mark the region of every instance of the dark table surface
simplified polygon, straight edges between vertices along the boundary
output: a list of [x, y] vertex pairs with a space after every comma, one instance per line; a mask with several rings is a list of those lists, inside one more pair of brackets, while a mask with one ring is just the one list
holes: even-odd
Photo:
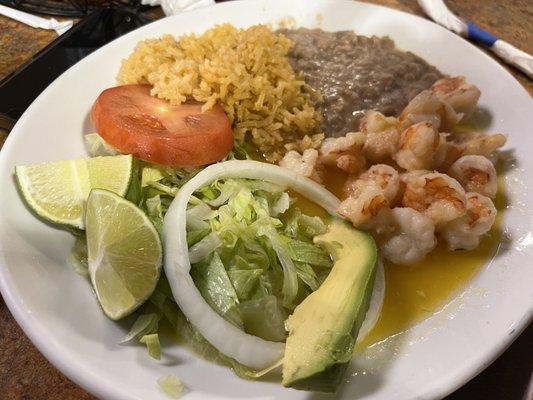
[[[94, 399], [94, 397], [71, 382], [49, 363], [38, 351], [20, 329], [9, 312], [4, 302], [0, 299], [0, 399], [35, 400], [77, 400]], [[529, 326], [513, 344], [488, 368], [463, 387], [448, 397], [449, 400], [507, 400], [523, 399], [533, 400], [533, 326]], [[487, 0], [482, 2], [457, 0], [447, 0], [448, 6], [457, 14], [465, 19], [474, 21], [497, 36], [533, 54], [533, 0]], [[0, 16], [0, 79], [12, 71], [55, 38], [55, 32], [34, 29]], [[415, 0], [370, 0], [370, 2], [421, 15], [422, 13]], [[529, 93], [533, 95], [533, 82], [520, 72], [505, 66], [526, 89]], [[0, 149], [5, 138], [5, 132], [0, 132]]]

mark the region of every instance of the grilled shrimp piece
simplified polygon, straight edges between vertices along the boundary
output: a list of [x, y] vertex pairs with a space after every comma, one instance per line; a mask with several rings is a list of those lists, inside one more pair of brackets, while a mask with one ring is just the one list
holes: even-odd
[[475, 108], [481, 94], [480, 90], [474, 85], [467, 82], [465, 76], [458, 76], [456, 77], [446, 77], [439, 80], [434, 83], [431, 89], [442, 102], [451, 106], [456, 113], [466, 115], [470, 115]]
[[477, 155], [467, 155], [458, 159], [449, 169], [448, 174], [459, 182], [467, 192], [475, 192], [491, 198], [495, 197], [497, 190], [497, 175], [494, 166], [490, 160], [483, 156]]
[[319, 150], [320, 160], [323, 165], [330, 166], [335, 166], [344, 171], [352, 174], [359, 173], [365, 168], [366, 161], [362, 153], [362, 149], [365, 142], [365, 135], [361, 132], [349, 132], [344, 137], [334, 138], [326, 138], [323, 142]]
[[456, 180], [445, 174], [434, 172], [423, 174], [413, 174], [406, 177], [405, 181], [406, 185], [402, 200], [402, 206], [412, 208], [428, 216], [434, 223], [437, 229], [448, 222], [464, 215], [466, 211], [466, 203], [465, 192], [461, 186]]
[[314, 149], [307, 149], [301, 154], [296, 151], [292, 150], [286, 153], [282, 160], [280, 160], [279, 165], [295, 172], [300, 175], [307, 177], [314, 180], [319, 183], [322, 183], [323, 166], [320, 164], [318, 151]]
[[424, 121], [432, 122], [436, 129], [443, 128], [451, 128], [461, 120], [462, 115], [455, 112], [451, 106], [442, 102], [434, 92], [430, 90], [426, 90], [421, 92], [411, 100], [401, 114], [399, 118], [401, 129], [405, 129], [413, 124]]
[[385, 258], [396, 264], [411, 264], [421, 260], [436, 246], [435, 231], [435, 227], [433, 221], [423, 214], [410, 208], [394, 208], [387, 214], [388, 222], [392, 229], [388, 234], [376, 236], [380, 247], [381, 253]]
[[338, 214], [352, 222], [355, 227], [361, 227], [372, 218], [378, 215], [380, 211], [389, 207], [389, 203], [382, 188], [375, 182], [370, 181], [365, 184], [356, 184], [352, 193], [352, 194], [343, 201], [341, 203], [337, 209]]
[[367, 159], [375, 163], [382, 162], [392, 158], [396, 152], [399, 138], [398, 119], [394, 117], [386, 117], [378, 111], [371, 110], [366, 113], [360, 124], [361, 131], [366, 135], [366, 140], [364, 145], [363, 152]]
[[441, 143], [441, 138], [434, 125], [428, 121], [423, 121], [410, 126], [401, 133], [399, 144], [399, 151], [393, 157], [397, 164], [401, 167], [409, 171], [431, 168], [435, 163], [435, 156], [438, 148]]
[[398, 172], [391, 166], [383, 164], [376, 164], [371, 167], [356, 179], [353, 177], [349, 177], [344, 187], [345, 193], [349, 196], [356, 192], [358, 186], [362, 185], [362, 186], [366, 185], [370, 182], [376, 183], [383, 191], [384, 194], [389, 203], [393, 202], [398, 192], [400, 184], [400, 177]]
[[446, 241], [451, 250], [456, 250], [462, 249], [469, 250], [476, 248], [479, 244], [481, 236], [488, 232], [495, 222], [497, 211], [491, 199], [478, 193], [468, 192], [466, 194], [467, 206], [465, 215], [446, 224], [440, 233]]

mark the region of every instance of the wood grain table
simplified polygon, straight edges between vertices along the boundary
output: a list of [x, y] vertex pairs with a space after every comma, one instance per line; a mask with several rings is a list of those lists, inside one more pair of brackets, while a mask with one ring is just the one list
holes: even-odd
[[[16, 323], [2, 300], [0, 300], [0, 400], [87, 400], [95, 398], [68, 380], [43, 357], [24, 334]], [[517, 400], [521, 399], [533, 400], [532, 372], [533, 368], [533, 326], [529, 326], [511, 347], [483, 372], [459, 390], [449, 396], [448, 400]], [[533, 54], [533, 0], [493, 0], [479, 1], [446, 0], [452, 10], [465, 19], [474, 21], [497, 36]], [[0, 16], [0, 79], [12, 71], [55, 38], [55, 33], [31, 28]], [[423, 13], [414, 0], [370, 0], [369, 2], [420, 15]], [[528, 91], [533, 95], [533, 82], [520, 72], [505, 66]], [[0, 149], [5, 139], [5, 133], [0, 132]]]

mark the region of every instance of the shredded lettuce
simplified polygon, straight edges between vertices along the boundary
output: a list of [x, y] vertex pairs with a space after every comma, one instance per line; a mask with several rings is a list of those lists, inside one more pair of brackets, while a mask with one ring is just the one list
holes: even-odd
[[[214, 347], [193, 327], [180, 310], [175, 302], [169, 285], [166, 278], [163, 274], [154, 292], [147, 303], [144, 304], [137, 312], [138, 316], [142, 315], [155, 314], [159, 318], [156, 331], [150, 333], [157, 333], [162, 324], [167, 323], [177, 335], [179, 342], [207, 360], [232, 368], [237, 375], [243, 378], [250, 379], [255, 379], [261, 377], [277, 366], [275, 365], [262, 371], [256, 371], [237, 362], [233, 359], [222, 354]], [[139, 340], [149, 331], [138, 332], [143, 335]], [[250, 310], [257, 310], [257, 308], [251, 307]], [[141, 324], [139, 321], [138, 325], [145, 325], [145, 323]], [[249, 310], [246, 310], [248, 318]], [[146, 342], [145, 338], [142, 343]]]
[[246, 379], [257, 379], [277, 369], [283, 365], [283, 358], [272, 365], [260, 371], [254, 371], [247, 367], [240, 364], [234, 364], [233, 367], [234, 372], [240, 377]]
[[299, 217], [298, 223], [301, 230], [302, 228], [302, 233], [310, 237], [313, 237], [325, 233], [327, 229], [327, 226], [321, 218], [317, 216], [312, 217], [304, 214]]
[[235, 268], [228, 271], [228, 275], [232, 284], [235, 289], [238, 299], [241, 300], [249, 299], [252, 293], [258, 282], [259, 278], [263, 273], [263, 269], [243, 269]]
[[277, 233], [271, 231], [267, 236], [283, 268], [283, 287], [282, 291], [283, 295], [283, 304], [290, 307], [296, 297], [298, 290], [298, 279], [296, 267], [291, 259], [288, 245], [282, 241]]
[[161, 356], [161, 349], [158, 332], [153, 334], [148, 334], [141, 337], [139, 341], [145, 344], [148, 350], [149, 355], [153, 358], [157, 360], [160, 360]]
[[157, 379], [157, 383], [160, 388], [169, 398], [174, 399], [179, 399], [181, 395], [185, 388], [182, 382], [176, 377], [172, 375], [168, 375]]
[[268, 295], [259, 299], [241, 302], [239, 305], [246, 332], [260, 337], [266, 340], [275, 341], [284, 341], [286, 336], [285, 331], [284, 322], [288, 315], [279, 304], [277, 298], [272, 295]]
[[284, 213], [289, 209], [290, 205], [290, 198], [287, 192], [282, 192], [279, 197], [270, 208], [271, 215], [275, 217], [279, 215]]
[[121, 154], [118, 150], [108, 143], [97, 133], [91, 133], [84, 136], [85, 143], [87, 148], [87, 150], [92, 157], [101, 156], [109, 156]]
[[300, 210], [296, 207], [292, 212], [287, 219], [284, 230], [285, 234], [291, 238], [298, 238], [300, 229], [299, 225], [299, 221], [302, 214]]
[[73, 248], [70, 254], [69, 259], [69, 263], [72, 267], [76, 273], [84, 277], [89, 277], [88, 264], [87, 248], [87, 244], [85, 236], [77, 237]]
[[214, 212], [206, 203], [200, 203], [188, 209], [186, 215], [187, 220], [186, 223], [187, 228], [191, 230], [203, 230], [209, 228], [209, 224], [205, 221], [213, 216]]
[[237, 160], [245, 160], [252, 159], [252, 158], [249, 153], [244, 142], [238, 141], [234, 141], [234, 144], [232, 149], [228, 155], [222, 160], [220, 161]]
[[152, 183], [159, 182], [172, 173], [170, 169], [162, 166], [156, 165], [148, 165], [143, 167], [141, 171], [141, 186], [142, 188], [150, 186]]
[[283, 192], [286, 188], [286, 187], [279, 185], [275, 183], [261, 180], [240, 180], [239, 183], [247, 187], [254, 192], [265, 192], [261, 194], [265, 196], [265, 193], [270, 193], [275, 195]]
[[189, 257], [192, 265], [191, 274], [202, 295], [215, 311], [232, 323], [248, 332], [268, 340], [281, 341], [285, 339], [284, 319], [306, 295], [318, 288], [321, 281], [318, 276], [322, 270], [330, 270], [332, 263], [327, 252], [312, 243], [312, 238], [325, 230], [326, 225], [321, 218], [306, 215], [294, 207], [294, 202], [284, 188], [276, 184], [255, 180], [230, 179], [216, 182], [196, 192], [187, 212], [187, 240], [189, 244]]
[[[136, 161], [136, 171], [128, 193], [126, 197], [144, 210], [160, 234], [162, 233], [162, 225], [164, 216], [175, 195], [181, 187], [200, 170], [196, 168], [189, 169], [177, 168], [147, 163], [148, 162]], [[203, 228], [207, 228], [206, 223]]]
[[306, 263], [316, 267], [331, 268], [332, 264], [330, 257], [319, 247], [307, 242], [299, 240], [293, 240], [288, 243], [291, 259], [298, 262], [302, 263]]
[[190, 247], [197, 243], [201, 240], [211, 232], [209, 228], [205, 228], [207, 229], [202, 229], [192, 230], [188, 232], [187, 241], [188, 246]]
[[317, 290], [319, 286], [316, 274], [310, 264], [299, 262], [295, 262], [297, 277], [303, 282], [313, 291]]
[[161, 200], [161, 195], [156, 195], [145, 200], [146, 213], [156, 228], [160, 235], [162, 234], [163, 218], [163, 206]]
[[193, 245], [189, 250], [189, 258], [191, 263], [196, 263], [204, 259], [213, 253], [218, 247], [222, 245], [222, 242], [216, 232], [212, 232]]
[[[141, 186], [141, 181], [139, 175], [136, 173], [134, 173], [127, 193], [125, 197], [130, 201], [138, 205], [140, 204], [143, 199], [143, 192]], [[134, 167], [134, 171], [138, 171], [138, 161], [135, 161]]]
[[151, 313], [147, 314], [143, 314], [139, 315], [134, 323], [131, 328], [128, 334], [124, 337], [120, 343], [126, 343], [131, 341], [134, 339], [140, 339], [145, 335], [157, 332], [158, 328], [158, 324], [161, 317], [158, 313]]
[[195, 264], [191, 270], [191, 275], [196, 285], [204, 298], [211, 306], [215, 310], [221, 315], [238, 327], [242, 327], [242, 321], [237, 306], [238, 301], [236, 292], [218, 254], [214, 252], [210, 261]]
[[230, 181], [223, 185], [219, 185], [218, 182], [206, 188], [202, 189], [202, 195], [207, 199], [207, 203], [211, 206], [216, 207], [220, 206], [224, 204], [231, 198], [235, 196], [240, 190], [240, 185], [234, 181]]
[[215, 215], [215, 211], [212, 210], [208, 205], [204, 203], [201, 203], [197, 205], [188, 209], [186, 214], [187, 218], [187, 219], [192, 218], [197, 218], [201, 220], [206, 220], [211, 218]]
[[193, 351], [201, 357], [209, 361], [232, 368], [235, 373], [240, 377], [246, 379], [256, 379], [266, 374], [280, 365], [280, 362], [262, 371], [257, 371], [239, 363], [233, 359], [222, 354], [203, 337], [187, 320], [175, 304], [172, 308], [176, 323], [174, 325], [176, 332], [181, 343]]

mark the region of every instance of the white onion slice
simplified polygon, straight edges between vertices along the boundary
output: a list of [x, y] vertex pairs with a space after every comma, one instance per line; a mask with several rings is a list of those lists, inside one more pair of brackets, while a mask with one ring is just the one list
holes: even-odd
[[[244, 332], [217, 314], [203, 298], [194, 283], [189, 273], [191, 266], [189, 259], [186, 237], [186, 209], [191, 195], [198, 189], [210, 184], [219, 179], [242, 178], [263, 180], [289, 187], [323, 207], [330, 215], [336, 215], [336, 210], [340, 202], [333, 194], [320, 185], [287, 169], [275, 165], [254, 161], [243, 161], [235, 160], [212, 165], [204, 169], [182, 187], [171, 204], [164, 219], [163, 236], [165, 251], [164, 269], [175, 299], [181, 310], [195, 328], [215, 347], [222, 353], [244, 365], [256, 369], [263, 369], [273, 364], [284, 356], [284, 343], [268, 341]], [[371, 317], [377, 321], [377, 317]]]
[[357, 342], [362, 341], [374, 327], [379, 319], [385, 296], [385, 292], [386, 286], [384, 268], [381, 258], [378, 258], [377, 267], [373, 291], [370, 301], [369, 308], [366, 314], [365, 319], [362, 324], [357, 338]]

